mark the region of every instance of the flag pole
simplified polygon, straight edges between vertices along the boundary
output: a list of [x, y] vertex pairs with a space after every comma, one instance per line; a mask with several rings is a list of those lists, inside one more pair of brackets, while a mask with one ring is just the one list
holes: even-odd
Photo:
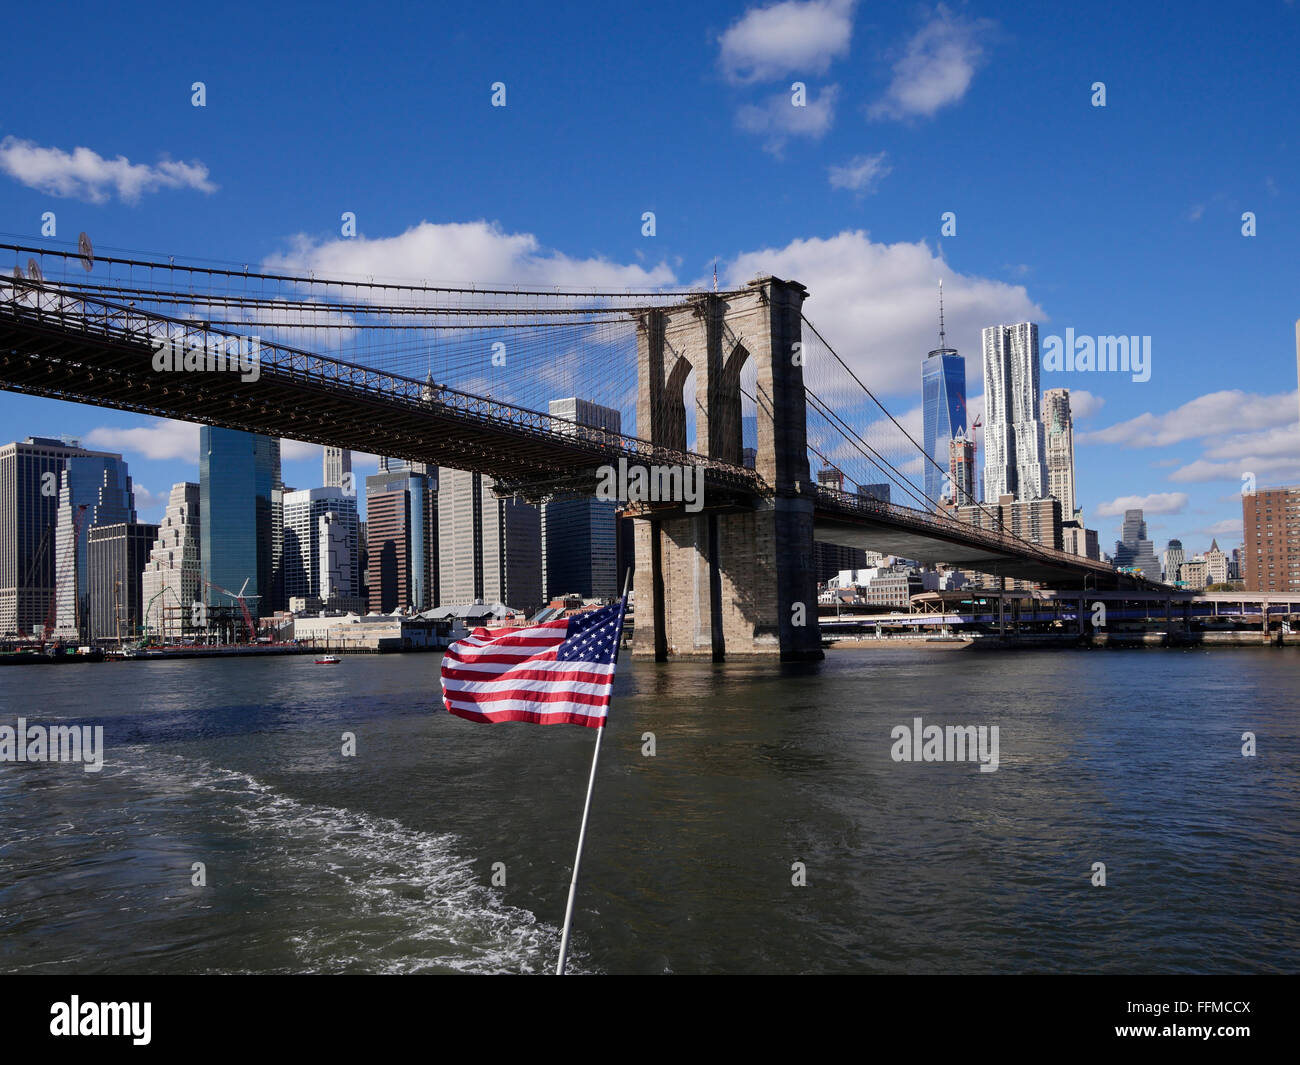
[[[567, 958], [573, 912], [579, 875], [579, 869], [584, 847], [600, 749], [604, 728], [603, 724], [598, 727], [577, 847], [567, 901], [556, 975], [564, 975]], [[621, 647], [623, 623], [626, 614], [628, 590], [631, 577], [631, 568], [629, 567], [623, 592], [623, 603], [615, 649], [615, 663]]]

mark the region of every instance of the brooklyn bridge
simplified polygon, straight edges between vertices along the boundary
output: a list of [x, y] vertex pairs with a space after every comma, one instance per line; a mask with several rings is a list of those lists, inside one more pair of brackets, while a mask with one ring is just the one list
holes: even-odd
[[[572, 291], [447, 285], [260, 271], [193, 260], [94, 256], [86, 249], [1, 244], [20, 264], [0, 280], [0, 389], [381, 454], [490, 475], [496, 492], [538, 502], [564, 494], [594, 492], [603, 469], [692, 470], [702, 481], [702, 506], [663, 498], [627, 504], [636, 524], [637, 652], [659, 658], [769, 653], [792, 659], [821, 656], [813, 541], [844, 545], [1072, 590], [1152, 587], [1105, 564], [1017, 536], [993, 516], [977, 525], [957, 518], [920, 489], [929, 455], [821, 333], [803, 311], [810, 294], [798, 282], [765, 276], [724, 291]], [[623, 412], [621, 432], [541, 413], [561, 396], [579, 396]], [[185, 353], [244, 353], [226, 369], [184, 369]], [[833, 465], [853, 490], [819, 486], [811, 471]]]

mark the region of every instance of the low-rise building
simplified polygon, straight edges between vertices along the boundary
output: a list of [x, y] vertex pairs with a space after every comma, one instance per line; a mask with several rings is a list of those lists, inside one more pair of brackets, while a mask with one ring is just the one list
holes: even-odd
[[1189, 588], [1194, 589], [1204, 589], [1209, 581], [1209, 568], [1207, 560], [1201, 556], [1196, 556], [1184, 562], [1179, 568], [1179, 582]]
[[442, 650], [465, 632], [449, 618], [432, 618], [427, 614], [393, 615], [374, 614], [362, 615], [354, 614], [293, 617], [291, 634], [282, 626], [278, 632], [279, 638], [294, 640], [320, 650], [330, 651], [395, 652], [413, 650]]

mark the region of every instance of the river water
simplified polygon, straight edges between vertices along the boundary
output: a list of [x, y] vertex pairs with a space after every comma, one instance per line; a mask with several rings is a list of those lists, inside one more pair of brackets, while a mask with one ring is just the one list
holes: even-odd
[[[575, 921], [573, 969], [606, 972], [1277, 972], [1297, 969], [1300, 889], [1300, 655], [1289, 649], [978, 652], [943, 649], [836, 649], [820, 665], [621, 663], [601, 758]], [[113, 663], [11, 668], [0, 672], [0, 722], [102, 724], [107, 756], [99, 774], [68, 764], [0, 763], [0, 972], [133, 973], [254, 972], [543, 972], [553, 967], [595, 731], [571, 726], [476, 725], [440, 711], [437, 655], [346, 657], [340, 666], [317, 666], [308, 658]], [[893, 761], [891, 731], [920, 717], [927, 724], [999, 727], [999, 764]], [[1256, 734], [1257, 756], [1242, 757], [1242, 733]], [[1093, 886], [1095, 862], [1105, 863], [1106, 886]], [[356, 755], [343, 756], [344, 732], [355, 735]]]

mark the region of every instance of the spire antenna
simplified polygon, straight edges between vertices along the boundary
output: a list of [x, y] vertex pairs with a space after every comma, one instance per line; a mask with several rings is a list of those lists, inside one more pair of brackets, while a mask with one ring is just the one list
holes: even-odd
[[946, 349], [946, 338], [944, 322], [943, 299], [943, 283], [942, 278], [939, 281], [939, 305], [940, 343], [939, 348], [942, 350]]

